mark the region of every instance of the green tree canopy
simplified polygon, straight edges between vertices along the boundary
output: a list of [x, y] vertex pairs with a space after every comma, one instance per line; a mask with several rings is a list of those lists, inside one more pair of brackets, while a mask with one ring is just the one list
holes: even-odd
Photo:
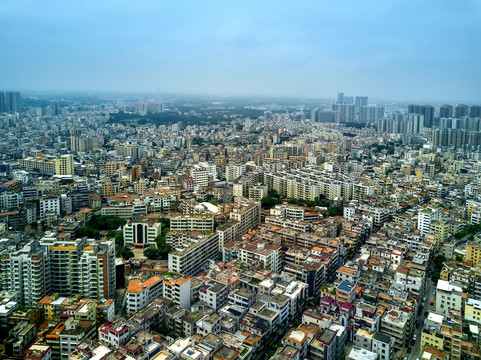
[[328, 212], [329, 216], [339, 216], [343, 215], [343, 207], [341, 206], [332, 206], [328, 208]]
[[276, 189], [272, 189], [268, 191], [268, 196], [274, 198], [280, 198], [280, 196]]
[[121, 231], [109, 230], [107, 234], [107, 238], [114, 238], [115, 240], [116, 245], [121, 246], [123, 246], [123, 232]]
[[116, 246], [116, 255], [117, 257], [121, 257], [124, 259], [129, 259], [134, 257], [134, 254], [130, 248], [122, 246]]
[[95, 216], [89, 221], [87, 225], [95, 229], [100, 230], [116, 230], [120, 227], [124, 225], [127, 221], [123, 218], [117, 216], [107, 215], [98, 215], [100, 216]]
[[77, 236], [79, 237], [83, 237], [85, 236], [89, 238], [99, 239], [100, 237], [100, 232], [96, 229], [93, 228], [89, 226], [83, 226], [78, 229]]

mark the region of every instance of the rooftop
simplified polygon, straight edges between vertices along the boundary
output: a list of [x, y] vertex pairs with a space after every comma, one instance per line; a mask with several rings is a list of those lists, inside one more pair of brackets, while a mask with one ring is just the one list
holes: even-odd
[[288, 336], [287, 335], [287, 339], [291, 340], [298, 343], [303, 343], [303, 342], [307, 337], [307, 333], [303, 331], [299, 330], [292, 330]]
[[134, 279], [130, 280], [127, 290], [127, 292], [132, 293], [138, 293], [142, 291], [147, 288], [148, 288], [162, 280], [161, 279], [160, 277], [154, 276], [142, 283], [139, 279]]
[[448, 281], [443, 280], [439, 279], [437, 285], [436, 290], [439, 291], [439, 290], [449, 292], [458, 292], [462, 293], [462, 288], [459, 286], [453, 284]]
[[348, 360], [354, 359], [357, 360], [377, 360], [379, 355], [375, 353], [365, 349], [355, 346], [354, 346], [350, 352], [348, 356]]
[[215, 358], [225, 360], [229, 360], [235, 358], [237, 355], [238, 357], [239, 352], [224, 345], [212, 355]]
[[343, 281], [338, 287], [338, 290], [346, 291], [347, 292], [351, 292], [355, 287], [356, 286], [352, 283], [347, 281]]

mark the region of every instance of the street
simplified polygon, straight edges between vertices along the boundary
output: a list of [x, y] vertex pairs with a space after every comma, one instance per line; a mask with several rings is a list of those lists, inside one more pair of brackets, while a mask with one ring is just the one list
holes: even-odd
[[412, 347], [410, 343], [406, 346], [412, 348], [412, 351], [408, 358], [411, 360], [415, 360], [420, 355], [421, 347], [421, 334], [424, 324], [425, 316], [424, 318], [424, 313], [430, 309], [430, 301], [434, 301], [434, 297], [432, 294], [432, 290], [434, 286], [430, 278], [429, 280], [428, 278], [425, 290], [424, 296], [426, 299], [425, 305], [420, 313], [417, 317], [417, 324], [419, 324], [419, 329], [415, 328], [413, 334], [416, 334], [416, 343]]

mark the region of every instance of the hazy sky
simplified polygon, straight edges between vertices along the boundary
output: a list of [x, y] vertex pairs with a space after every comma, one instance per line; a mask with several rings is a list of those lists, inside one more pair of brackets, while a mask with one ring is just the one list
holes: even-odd
[[398, 1], [348, 1], [256, 0], [188, 1], [98, 0], [92, 1], [0, 0], [0, 88], [27, 90], [82, 90], [161, 91], [227, 95], [253, 95], [333, 97], [341, 90], [347, 95], [366, 95], [385, 98], [481, 101], [481, 1], [406, 0]]

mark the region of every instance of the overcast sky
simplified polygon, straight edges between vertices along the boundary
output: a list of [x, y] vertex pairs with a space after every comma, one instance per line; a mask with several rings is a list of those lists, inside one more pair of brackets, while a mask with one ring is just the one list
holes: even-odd
[[97, 0], [93, 1], [0, 0], [0, 88], [26, 90], [79, 90], [162, 91], [205, 94], [334, 97], [341, 90], [347, 95], [365, 95], [384, 98], [414, 100], [419, 99], [481, 101], [481, 1], [445, 0], [359, 1], [246, 0], [192, 1]]

